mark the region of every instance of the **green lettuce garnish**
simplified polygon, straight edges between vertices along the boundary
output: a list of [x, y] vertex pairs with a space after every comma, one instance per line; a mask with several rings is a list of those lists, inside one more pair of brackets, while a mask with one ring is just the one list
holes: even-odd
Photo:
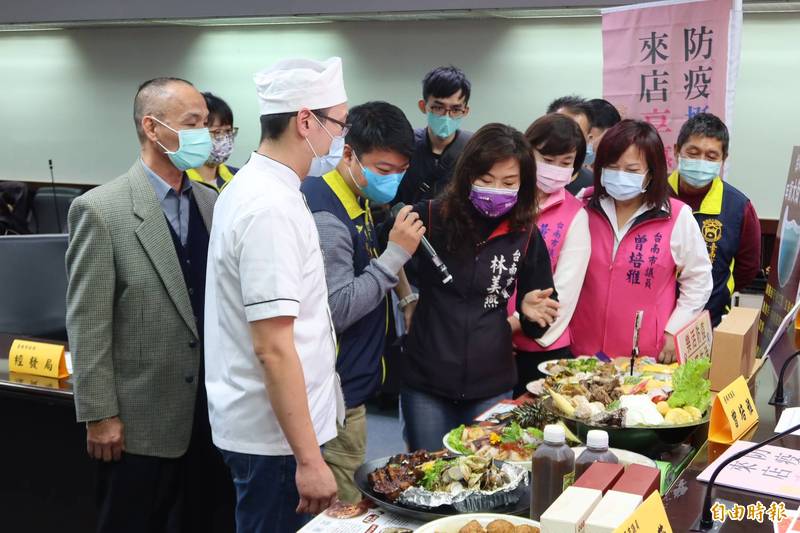
[[699, 358], [687, 361], [674, 371], [672, 380], [673, 392], [668, 401], [669, 406], [673, 408], [687, 406], [692, 406], [704, 413], [709, 407], [711, 402], [710, 381], [705, 377], [711, 365], [709, 358]]
[[568, 360], [567, 367], [574, 371], [579, 372], [590, 372], [594, 371], [599, 363], [599, 360], [593, 357], [591, 358], [587, 358]]
[[465, 425], [462, 425], [450, 431], [447, 437], [447, 443], [449, 447], [459, 453], [466, 455], [471, 455], [473, 452], [462, 442], [461, 438], [465, 429]]
[[517, 421], [513, 421], [510, 425], [504, 428], [501, 435], [501, 442], [506, 443], [513, 443], [522, 441], [522, 436], [523, 430]]
[[441, 477], [444, 471], [450, 466], [450, 462], [446, 461], [442, 459], [438, 459], [430, 469], [424, 473], [424, 475], [421, 481], [421, 485], [426, 489], [431, 491], [435, 491], [441, 480]]
[[503, 429], [501, 436], [501, 443], [519, 443], [528, 449], [535, 449], [537, 444], [524, 442], [523, 433], [527, 432], [531, 436], [536, 438], [541, 442], [543, 439], [543, 432], [537, 428], [528, 428], [524, 429], [514, 420], [510, 425]]

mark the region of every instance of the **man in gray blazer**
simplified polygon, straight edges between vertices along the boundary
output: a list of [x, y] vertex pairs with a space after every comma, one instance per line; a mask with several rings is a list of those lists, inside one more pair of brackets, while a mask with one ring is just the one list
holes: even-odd
[[98, 461], [98, 532], [212, 531], [214, 519], [223, 522], [218, 530], [228, 530], [233, 526], [231, 478], [211, 442], [202, 361], [205, 276], [209, 234], [216, 193], [209, 187], [193, 186], [183, 171], [204, 164], [212, 146], [207, 127], [208, 112], [203, 96], [188, 82], [174, 78], [158, 78], [141, 84], [134, 102], [134, 117], [141, 148], [140, 156], [127, 173], [77, 198], [69, 210], [70, 244], [65, 258], [68, 271], [67, 328], [73, 357], [75, 402], [78, 422], [86, 422], [88, 454]]

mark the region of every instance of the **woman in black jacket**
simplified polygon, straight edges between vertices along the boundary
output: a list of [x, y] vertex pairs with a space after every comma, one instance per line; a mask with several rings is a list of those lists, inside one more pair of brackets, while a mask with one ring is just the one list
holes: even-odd
[[401, 406], [407, 440], [411, 450], [442, 448], [442, 435], [461, 424], [469, 424], [478, 415], [502, 399], [509, 398], [517, 379], [512, 350], [512, 326], [508, 320], [505, 305], [518, 287], [518, 308], [523, 310], [521, 328], [531, 339], [541, 336], [557, 315], [558, 310], [547, 249], [536, 225], [536, 170], [530, 146], [522, 134], [510, 126], [490, 124], [480, 129], [469, 141], [457, 163], [451, 183], [440, 198], [415, 205], [415, 210], [427, 228], [426, 235], [452, 274], [453, 282], [444, 284], [440, 273], [427, 258], [419, 258], [419, 301], [407, 341], [403, 365], [403, 388], [401, 392]]

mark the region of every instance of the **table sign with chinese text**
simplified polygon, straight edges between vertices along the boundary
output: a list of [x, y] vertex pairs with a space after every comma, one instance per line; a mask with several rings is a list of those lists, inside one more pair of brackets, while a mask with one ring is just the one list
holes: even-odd
[[13, 341], [9, 354], [9, 368], [11, 372], [55, 378], [66, 378], [69, 374], [64, 356], [65, 346], [58, 344], [53, 344], [17, 339]]
[[758, 421], [759, 417], [745, 378], [740, 376], [717, 394], [713, 401], [710, 422], [708, 440], [715, 442], [728, 444], [737, 440], [749, 430]]
[[703, 311], [697, 318], [689, 323], [681, 330], [676, 333], [674, 338], [678, 362], [682, 364], [688, 360], [700, 358], [710, 358], [713, 341], [713, 329], [711, 325], [710, 315], [708, 311]]
[[633, 514], [614, 530], [614, 533], [673, 533], [659, 492], [655, 490], [636, 510]]
[[[766, 494], [779, 498], [800, 499], [800, 450], [767, 445], [750, 453], [725, 467], [717, 477], [716, 484], [727, 487]], [[737, 441], [702, 472], [696, 479], [702, 482], [708, 482], [713, 472], [720, 463], [732, 455], [750, 447], [755, 443], [745, 441]]]

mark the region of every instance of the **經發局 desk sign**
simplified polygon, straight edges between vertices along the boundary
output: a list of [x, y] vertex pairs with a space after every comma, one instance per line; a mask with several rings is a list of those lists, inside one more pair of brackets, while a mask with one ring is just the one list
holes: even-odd
[[12, 344], [9, 354], [9, 370], [13, 372], [61, 379], [69, 376], [65, 358], [65, 349], [63, 345], [38, 342], [16, 339]]

